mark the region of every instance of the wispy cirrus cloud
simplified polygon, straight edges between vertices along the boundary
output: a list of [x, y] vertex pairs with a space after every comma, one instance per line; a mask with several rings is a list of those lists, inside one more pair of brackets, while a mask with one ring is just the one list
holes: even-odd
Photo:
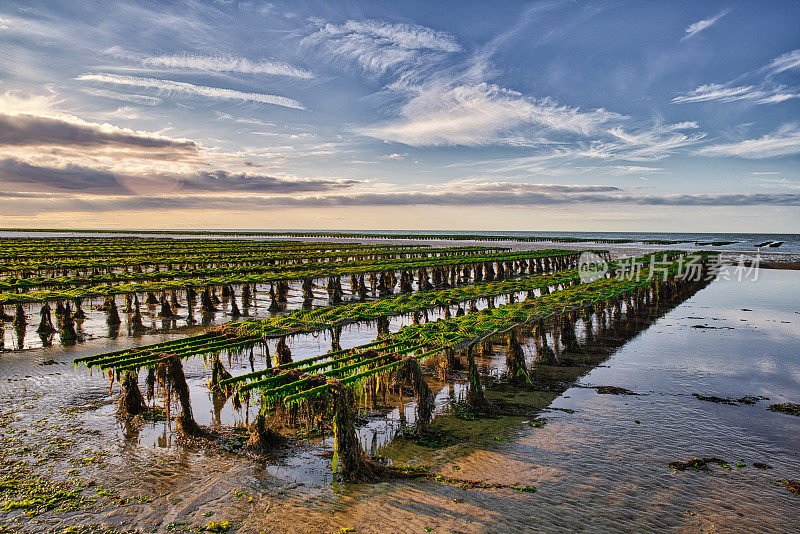
[[530, 156], [481, 160], [451, 164], [450, 167], [481, 168], [480, 175], [505, 176], [518, 176], [522, 173], [543, 176], [590, 174], [609, 174], [614, 176], [662, 172], [665, 168], [642, 164], [661, 160], [680, 152], [684, 152], [702, 143], [706, 136], [706, 132], [696, 131], [700, 125], [692, 121], [676, 123], [659, 124], [627, 130], [618, 125], [603, 129], [590, 138], [569, 143], [553, 143], [550, 149]]
[[164, 94], [177, 93], [192, 96], [198, 96], [215, 99], [234, 100], [267, 104], [302, 110], [303, 106], [299, 101], [285, 97], [270, 94], [246, 92], [230, 89], [197, 85], [189, 83], [162, 79], [103, 73], [80, 74], [76, 79], [80, 81], [94, 82], [113, 85], [154, 89]]
[[665, 170], [660, 167], [656, 167], [640, 165], [618, 165], [608, 167], [607, 170], [610, 174], [619, 175], [645, 174], [649, 174], [662, 172]]
[[711, 27], [723, 17], [731, 12], [731, 9], [726, 9], [714, 16], [707, 19], [702, 19], [689, 25], [685, 30], [686, 34], [681, 40], [686, 40]]
[[339, 60], [357, 65], [361, 70], [373, 74], [382, 74], [388, 71], [411, 68], [438, 56], [461, 51], [461, 47], [452, 35], [423, 26], [403, 23], [392, 23], [373, 20], [359, 21], [350, 20], [342, 24], [322, 23], [317, 31], [303, 39], [302, 43], [306, 46], [317, 48]]
[[775, 74], [800, 67], [800, 48], [781, 55], [776, 58], [768, 65], [763, 68]]
[[271, 59], [264, 59], [252, 60], [247, 58], [230, 55], [211, 56], [207, 55], [180, 54], [147, 55], [127, 51], [119, 47], [111, 47], [103, 52], [107, 55], [116, 58], [135, 62], [147, 68], [173, 70], [188, 70], [212, 73], [232, 73], [256, 75], [268, 75], [283, 76], [304, 79], [310, 79], [314, 77], [310, 71], [295, 67], [287, 63]]
[[749, 85], [743, 86], [735, 86], [713, 83], [699, 86], [690, 92], [677, 96], [671, 100], [671, 103], [686, 103], [709, 102], [713, 101], [725, 103], [747, 100], [752, 100], [760, 104], [773, 104], [796, 98], [800, 98], [800, 94], [793, 92], [784, 85], [780, 85], [769, 87], [765, 84], [758, 86]]
[[400, 109], [400, 118], [382, 125], [359, 129], [359, 133], [384, 140], [402, 143], [412, 146], [451, 146], [455, 145], [474, 146], [497, 144], [518, 144], [531, 143], [529, 134], [522, 135], [519, 130], [534, 128], [540, 131], [555, 131], [586, 136], [595, 132], [604, 124], [622, 118], [618, 114], [601, 109], [584, 112], [579, 109], [559, 105], [548, 99], [531, 99], [519, 93], [488, 83], [450, 86], [442, 84], [433, 84], [415, 89], [415, 95]]
[[773, 94], [765, 97], [758, 100], [758, 103], [769, 104], [779, 103], [794, 99], [800, 98], [800, 93], [786, 92], [777, 92]]
[[775, 133], [752, 139], [748, 139], [734, 143], [718, 144], [705, 147], [697, 151], [698, 155], [723, 157], [729, 156], [753, 159], [757, 159], [800, 154], [800, 127], [796, 124], [787, 124], [780, 128]]
[[155, 106], [161, 103], [163, 99], [144, 95], [139, 95], [119, 92], [110, 90], [93, 88], [81, 88], [80, 90], [84, 93], [89, 95], [141, 105]]
[[671, 103], [679, 104], [705, 102], [718, 102], [727, 103], [739, 101], [752, 101], [759, 104], [774, 104], [793, 99], [800, 98], [800, 90], [783, 84], [776, 83], [772, 78], [777, 74], [800, 67], [800, 49], [780, 55], [768, 64], [755, 71], [747, 73], [739, 78], [746, 77], [752, 79], [759, 74], [763, 78], [747, 85], [738, 85], [734, 82], [703, 84], [692, 90], [672, 98]]
[[765, 93], [751, 85], [743, 86], [729, 86], [724, 84], [712, 83], [699, 86], [695, 89], [685, 94], [677, 96], [670, 101], [673, 103], [684, 103], [714, 101], [727, 102], [731, 102], [739, 100], [760, 98], [765, 96]]
[[230, 114], [222, 112], [216, 111], [214, 113], [217, 119], [221, 121], [227, 121], [240, 124], [246, 124], [264, 126], [275, 126], [275, 123], [270, 122], [259, 119], [248, 117], [235, 117]]
[[662, 159], [678, 150], [695, 145], [705, 138], [706, 134], [702, 132], [689, 133], [688, 131], [697, 129], [698, 125], [694, 122], [683, 122], [674, 124], [661, 124], [631, 131], [627, 131], [619, 126], [611, 128], [606, 132], [614, 138], [612, 142], [603, 141], [595, 144], [589, 149], [578, 152], [582, 156], [604, 159], [615, 159], [631, 161], [654, 161]]

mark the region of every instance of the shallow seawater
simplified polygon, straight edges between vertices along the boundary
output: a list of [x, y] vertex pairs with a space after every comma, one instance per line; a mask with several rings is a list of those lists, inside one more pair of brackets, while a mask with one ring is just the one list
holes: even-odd
[[[796, 532], [800, 498], [777, 481], [800, 476], [800, 418], [768, 411], [769, 403], [800, 401], [800, 300], [792, 289], [800, 280], [797, 272], [763, 270], [757, 283], [718, 280], [657, 320], [553, 401], [549, 407], [575, 411], [544, 410], [547, 424], [534, 429], [525, 421], [506, 418], [508, 433], [495, 440], [481, 440], [480, 446], [462, 446], [457, 455], [434, 450], [416, 459], [418, 464], [434, 464], [442, 474], [470, 480], [536, 486], [538, 492], [526, 493], [503, 490], [465, 490], [428, 482], [400, 483], [379, 487], [369, 486], [325, 499], [294, 497], [284, 514], [316, 529], [333, 515], [333, 525], [354, 526], [356, 531], [441, 532], [619, 531], [642, 532], [680, 531]], [[716, 457], [726, 461], [730, 469], [712, 465], [709, 470], [674, 471], [667, 464], [694, 457]], [[696, 399], [691, 393], [722, 397], [767, 396], [753, 405], [726, 405]], [[590, 386], [622, 386], [640, 395], [602, 395]], [[771, 469], [757, 469], [753, 463], [767, 463]]]
[[[97, 515], [69, 517], [72, 522], [105, 522], [154, 532], [181, 520], [203, 525], [211, 511], [215, 520], [229, 519], [241, 532], [336, 532], [348, 526], [359, 532], [451, 532], [698, 531], [795, 532], [800, 498], [777, 481], [800, 478], [800, 418], [767, 410], [770, 403], [800, 402], [800, 304], [795, 287], [800, 283], [800, 272], [761, 270], [757, 282], [716, 281], [653, 321], [629, 332], [612, 331], [607, 344], [616, 350], [589, 365], [564, 368], [535, 367], [534, 373], [579, 381], [552, 392], [534, 392], [529, 397], [545, 406], [546, 425], [533, 429], [527, 417], [506, 417], [470, 423], [481, 435], [445, 448], [412, 447], [392, 439], [402, 426], [399, 409], [413, 423], [413, 402], [367, 419], [359, 434], [365, 448], [399, 462], [430, 466], [434, 472], [461, 479], [536, 487], [536, 493], [499, 489], [465, 489], [423, 480], [348, 486], [334, 486], [329, 459], [321, 454], [330, 444], [314, 441], [280, 451], [266, 463], [225, 454], [184, 449], [174, 443], [165, 423], [154, 423], [132, 430], [113, 417], [118, 385], [110, 395], [108, 379], [71, 364], [77, 356], [130, 346], [131, 338], [91, 340], [71, 348], [57, 346], [0, 354], [0, 407], [5, 412], [15, 409], [13, 428], [26, 442], [43, 444], [62, 431], [76, 442], [68, 456], [101, 455], [105, 463], [86, 467], [84, 474], [128, 494], [147, 494], [155, 499], [145, 506], [111, 509]], [[201, 424], [241, 425], [251, 416], [233, 411], [229, 402], [217, 410], [205, 384], [211, 372], [199, 358], [185, 364], [195, 415]], [[444, 427], [460, 423], [447, 413], [451, 401], [463, 397], [463, 385], [429, 381], [437, 397], [437, 421]], [[328, 351], [330, 340], [323, 335], [302, 337], [290, 343], [295, 360]], [[730, 468], [713, 465], [707, 470], [674, 471], [667, 464], [694, 457], [715, 457], [726, 461]], [[374, 340], [374, 325], [355, 326], [342, 332], [342, 347]], [[728, 405], [699, 400], [692, 393], [737, 399], [746, 396], [769, 396], [752, 404]], [[505, 370], [501, 347], [480, 362], [482, 370], [496, 376]], [[626, 388], [639, 395], [608, 395], [591, 388], [608, 385]], [[225, 363], [234, 375], [251, 370], [246, 358]], [[137, 343], [152, 343], [175, 335], [155, 332], [135, 339]], [[411, 321], [406, 317], [392, 320], [392, 332]], [[769, 464], [771, 469], [757, 469], [753, 463]], [[263, 359], [256, 357], [256, 368], [263, 367]], [[56, 364], [40, 366], [48, 358]]]
[[[761, 271], [758, 282], [716, 281], [652, 325], [580, 381], [587, 386], [617, 385], [641, 394], [636, 396], [600, 395], [594, 389], [570, 388], [550, 406], [575, 410], [574, 414], [553, 415], [546, 426], [523, 433], [507, 454], [534, 470], [552, 471], [538, 482], [540, 492], [529, 500], [536, 511], [568, 530], [591, 518], [591, 530], [655, 530], [794, 531], [800, 498], [774, 482], [779, 479], [800, 477], [800, 418], [766, 410], [770, 403], [800, 401], [800, 301], [795, 290], [799, 274], [785, 271]], [[694, 457], [718, 457], [730, 463], [732, 470], [712, 466], [710, 471], [673, 472], [666, 464]], [[728, 405], [699, 400], [691, 394], [722, 397], [769, 396], [752, 405]], [[773, 469], [760, 470], [753, 463], [768, 463]]]

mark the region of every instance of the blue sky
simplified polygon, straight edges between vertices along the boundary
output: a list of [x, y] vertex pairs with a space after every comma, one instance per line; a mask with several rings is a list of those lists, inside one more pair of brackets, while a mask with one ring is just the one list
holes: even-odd
[[800, 2], [287, 2], [0, 2], [0, 226], [27, 226], [547, 230], [800, 231]]

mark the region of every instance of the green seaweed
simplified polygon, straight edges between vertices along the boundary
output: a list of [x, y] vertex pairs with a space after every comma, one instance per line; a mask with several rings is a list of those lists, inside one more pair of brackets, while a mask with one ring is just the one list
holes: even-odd
[[800, 404], [788, 403], [780, 403], [776, 404], [771, 404], [768, 409], [777, 412], [789, 415], [800, 416]]

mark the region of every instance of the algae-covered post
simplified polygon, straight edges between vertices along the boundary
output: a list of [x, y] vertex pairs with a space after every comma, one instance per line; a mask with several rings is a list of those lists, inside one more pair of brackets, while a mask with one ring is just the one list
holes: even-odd
[[334, 445], [333, 468], [339, 479], [343, 481], [354, 482], [367, 482], [375, 480], [384, 469], [366, 458], [356, 435], [356, 416], [354, 408], [355, 405], [352, 390], [340, 381], [332, 381], [329, 386], [329, 393], [331, 400], [332, 421], [334, 436]]
[[506, 361], [508, 378], [511, 383], [517, 385], [524, 385], [530, 382], [523, 349], [517, 338], [517, 329], [511, 329], [507, 334]]
[[475, 360], [474, 351], [475, 345], [470, 345], [467, 349], [468, 373], [468, 379], [467, 402], [473, 409], [485, 409], [489, 404], [484, 393], [481, 383], [480, 374]]
[[201, 436], [206, 433], [196, 422], [193, 415], [190, 400], [190, 394], [189, 389], [181, 362], [179, 357], [175, 355], [170, 355], [163, 359], [160, 363], [161, 370], [159, 374], [164, 377], [165, 382], [164, 386], [171, 393], [175, 392], [181, 410], [177, 419], [178, 427], [186, 434], [192, 436]]

